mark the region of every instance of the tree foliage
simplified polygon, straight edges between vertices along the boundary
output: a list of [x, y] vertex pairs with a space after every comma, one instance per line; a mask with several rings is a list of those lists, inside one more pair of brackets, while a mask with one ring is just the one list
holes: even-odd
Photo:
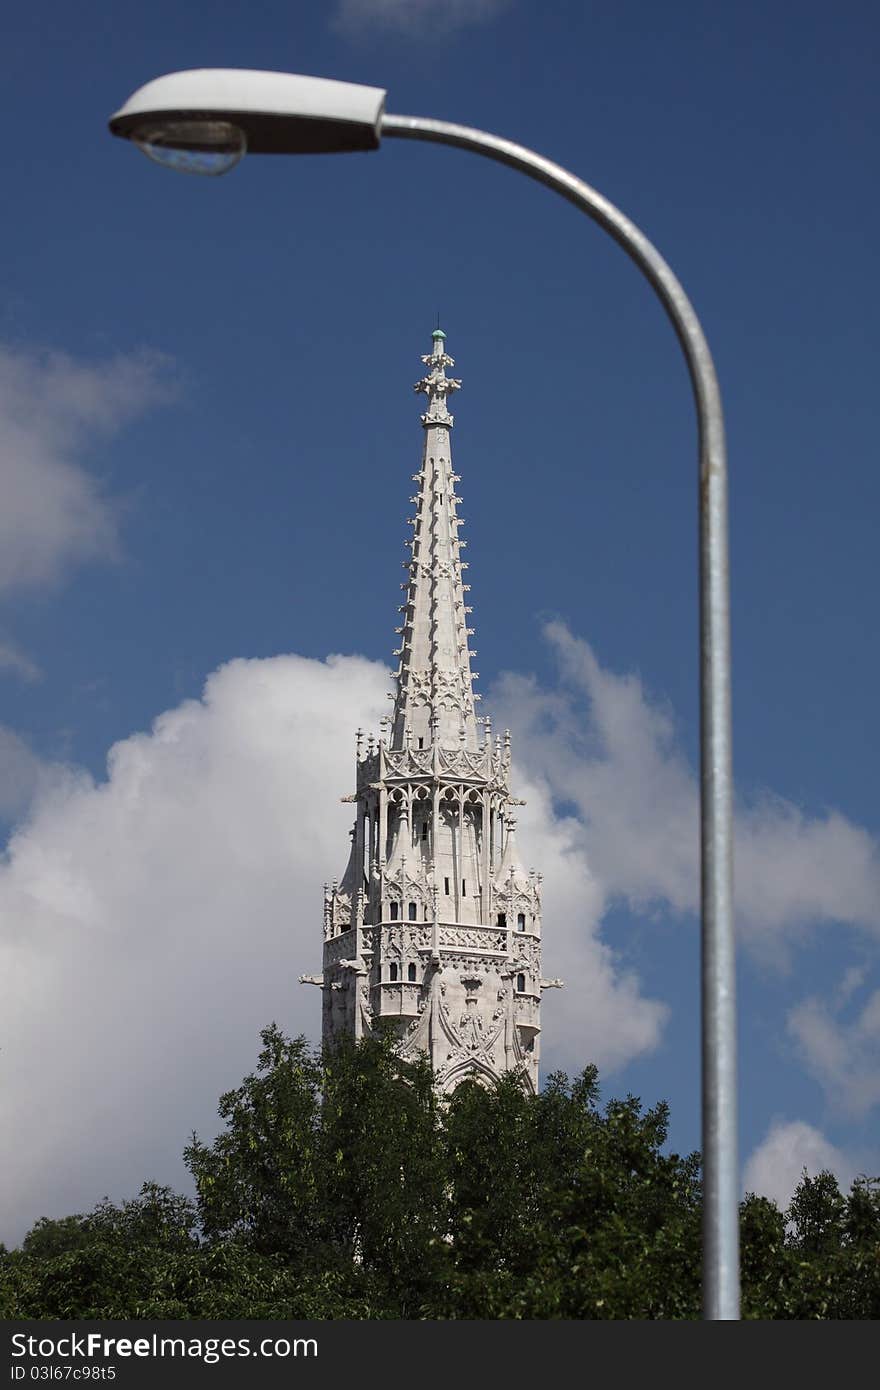
[[[573, 1080], [553, 1074], [539, 1095], [530, 1097], [514, 1075], [490, 1089], [467, 1082], [447, 1101], [438, 1101], [428, 1064], [401, 1062], [390, 1036], [343, 1041], [319, 1055], [273, 1026], [264, 1030], [257, 1069], [220, 1100], [221, 1132], [210, 1145], [194, 1137], [184, 1154], [196, 1188], [194, 1200], [148, 1182], [131, 1202], [99, 1204], [91, 1214], [38, 1221], [17, 1251], [0, 1250], [0, 1317], [58, 1318], [694, 1318], [699, 1316], [701, 1187], [698, 1156], [667, 1153], [668, 1109], [663, 1103], [646, 1110], [634, 1096], [600, 1105], [597, 1071], [590, 1067]], [[860, 1178], [844, 1196], [831, 1174], [803, 1177], [787, 1212], [751, 1193], [741, 1205], [744, 1316], [754, 1318], [867, 1318], [880, 1316], [880, 1182]]]

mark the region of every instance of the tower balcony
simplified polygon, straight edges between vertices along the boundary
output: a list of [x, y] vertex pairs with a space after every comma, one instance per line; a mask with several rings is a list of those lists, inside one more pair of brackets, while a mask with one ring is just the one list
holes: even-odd
[[473, 752], [466, 749], [440, 748], [440, 771], [458, 778], [468, 779], [469, 778], [490, 779], [500, 770], [495, 765], [491, 749], [485, 746]]
[[509, 763], [498, 751], [485, 746], [473, 749], [440, 746], [435, 766], [434, 747], [420, 748], [382, 749], [381, 766], [379, 752], [365, 755], [357, 764], [357, 790], [376, 783], [382, 776], [388, 781], [430, 778], [438, 770], [444, 777], [466, 782], [493, 783], [503, 788], [508, 787]]
[[536, 1037], [540, 1032], [540, 994], [527, 993], [516, 993], [514, 997], [514, 1020], [521, 1036], [526, 1042]]
[[341, 960], [350, 958], [354, 956], [356, 945], [356, 931], [352, 928], [348, 928], [335, 936], [326, 938], [324, 944], [323, 958], [325, 966], [333, 965]]
[[410, 749], [385, 750], [385, 769], [387, 777], [409, 777], [430, 775], [433, 765], [433, 752], [432, 748], [420, 749]]
[[372, 994], [374, 1008], [381, 1018], [399, 1018], [409, 1021], [419, 1016], [419, 1005], [422, 994], [422, 982], [396, 981], [383, 980], [373, 985]]
[[[442, 951], [478, 952], [505, 957], [508, 953], [508, 931], [491, 925], [459, 923], [440, 919], [437, 930], [437, 944]], [[385, 943], [405, 939], [421, 954], [431, 951], [434, 944], [433, 923], [403, 921], [392, 919], [377, 925], [363, 926], [362, 931], [363, 951], [371, 954]], [[344, 950], [337, 948], [339, 956], [345, 954]]]
[[506, 956], [508, 951], [508, 934], [506, 929], [480, 924], [471, 925], [454, 922], [445, 922], [441, 921], [438, 926], [438, 943], [441, 950], [483, 953]]

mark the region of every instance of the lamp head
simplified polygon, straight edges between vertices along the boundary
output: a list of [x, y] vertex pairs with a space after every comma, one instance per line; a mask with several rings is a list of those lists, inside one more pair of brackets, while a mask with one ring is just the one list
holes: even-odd
[[233, 69], [198, 69], [165, 75], [138, 89], [109, 121], [111, 133], [131, 140], [158, 163], [186, 172], [220, 174], [233, 167], [245, 153], [321, 153], [377, 149], [385, 95], [383, 90], [332, 80], [283, 73]]

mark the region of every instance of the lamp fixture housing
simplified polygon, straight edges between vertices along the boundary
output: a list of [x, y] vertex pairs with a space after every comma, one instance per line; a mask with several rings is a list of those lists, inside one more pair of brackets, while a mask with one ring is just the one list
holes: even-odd
[[188, 150], [200, 123], [225, 124], [241, 130], [248, 152], [274, 154], [364, 151], [378, 148], [385, 101], [385, 90], [328, 79], [277, 72], [240, 69], [197, 69], [170, 73], [140, 87], [109, 120], [112, 134], [142, 143], [145, 136], [161, 135], [164, 146]]

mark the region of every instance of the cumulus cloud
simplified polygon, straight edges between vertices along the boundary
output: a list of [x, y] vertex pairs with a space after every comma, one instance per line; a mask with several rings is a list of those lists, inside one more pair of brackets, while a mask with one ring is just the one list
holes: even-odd
[[85, 363], [59, 353], [31, 353], [0, 346], [0, 486], [4, 498], [0, 519], [0, 596], [14, 589], [52, 583], [76, 562], [110, 558], [118, 551], [118, 522], [113, 502], [84, 465], [82, 456], [94, 439], [109, 435], [167, 393], [167, 360], [154, 353], [119, 354], [99, 363]]
[[846, 1191], [856, 1174], [856, 1168], [848, 1157], [825, 1138], [821, 1132], [803, 1121], [775, 1121], [765, 1138], [752, 1154], [744, 1167], [743, 1190], [771, 1198], [782, 1211], [787, 1208], [805, 1169], [813, 1177], [826, 1169], [834, 1174], [842, 1190]]
[[529, 862], [543, 873], [544, 976], [559, 976], [566, 982], [562, 991], [545, 994], [542, 1009], [542, 1069], [594, 1062], [603, 1070], [613, 1070], [656, 1047], [669, 1010], [662, 1002], [645, 996], [636, 972], [623, 970], [609, 944], [601, 939], [600, 928], [607, 901], [584, 853], [578, 822], [574, 818], [555, 815], [546, 787], [520, 773], [515, 763], [511, 776], [516, 793], [527, 800], [518, 817], [518, 840]]
[[334, 18], [334, 26], [343, 32], [359, 34], [372, 29], [392, 30], [403, 34], [415, 36], [446, 34], [492, 20], [510, 6], [512, 0], [445, 0], [440, 7], [432, 0], [339, 0]]
[[[298, 974], [321, 968], [322, 883], [344, 869], [351, 810], [334, 800], [353, 786], [355, 727], [373, 727], [386, 706], [384, 668], [354, 656], [318, 662], [289, 655], [268, 660], [235, 660], [211, 675], [200, 701], [187, 701], [110, 750], [106, 782], [63, 768], [39, 789], [29, 818], [12, 837], [0, 874], [0, 1046], [4, 1077], [0, 1103], [0, 1239], [17, 1239], [38, 1215], [87, 1208], [100, 1196], [130, 1194], [145, 1177], [181, 1183], [179, 1155], [191, 1129], [214, 1132], [216, 1098], [253, 1065], [259, 1028], [274, 1017], [288, 1030], [318, 1037], [320, 994], [296, 983]], [[544, 1034], [557, 1055], [568, 1042], [575, 1063], [591, 1060], [613, 1067], [655, 1044], [666, 1010], [644, 997], [633, 974], [619, 974], [612, 954], [596, 935], [602, 904], [571, 821], [554, 817], [544, 790], [518, 784], [531, 801], [522, 820], [523, 849], [546, 874], [547, 973], [568, 975], [569, 988], [548, 996]]]
[[[602, 667], [589, 645], [556, 622], [545, 629], [559, 662], [563, 682], [558, 689], [546, 690], [532, 677], [504, 676], [493, 697], [504, 705], [508, 721], [517, 728], [527, 771], [546, 786], [554, 802], [567, 804], [577, 813], [577, 839], [605, 899], [625, 899], [635, 910], [670, 907], [677, 912], [694, 913], [699, 905], [697, 778], [678, 745], [672, 711], [648, 696], [638, 675], [620, 675]], [[880, 849], [871, 835], [835, 810], [813, 818], [782, 798], [767, 793], [736, 807], [735, 838], [736, 905], [741, 939], [766, 958], [784, 959], [787, 946], [817, 923], [846, 923], [876, 934], [880, 926]]]
[[831, 1107], [838, 1112], [850, 1116], [863, 1116], [880, 1103], [880, 1072], [877, 1061], [880, 1048], [880, 990], [873, 991], [853, 1018], [846, 1022], [838, 1016], [842, 1007], [848, 1002], [853, 984], [854, 972], [849, 972], [834, 1001], [826, 1002], [814, 997], [806, 999], [788, 1013], [787, 1025], [808, 1071], [820, 1084]]
[[[37, 765], [13, 733], [0, 744], [31, 812], [14, 833], [0, 867], [0, 1061], [5, 1071], [0, 1103], [0, 1239], [16, 1240], [38, 1215], [88, 1208], [101, 1194], [126, 1195], [145, 1178], [183, 1182], [179, 1155], [191, 1129], [214, 1132], [216, 1098], [253, 1065], [259, 1027], [274, 1018], [290, 1032], [319, 1033], [319, 995], [295, 979], [321, 967], [321, 883], [343, 870], [352, 811], [333, 800], [353, 787], [353, 729], [374, 726], [386, 707], [384, 668], [360, 657], [331, 657], [325, 662], [288, 657], [232, 661], [210, 676], [201, 700], [187, 701], [112, 748], [102, 783], [75, 769]], [[561, 662], [562, 682], [549, 691], [523, 677], [505, 676], [491, 700], [515, 730], [515, 792], [528, 800], [519, 817], [523, 853], [544, 875], [545, 975], [567, 978], [568, 987], [545, 998], [542, 1044], [545, 1063], [614, 1069], [657, 1045], [668, 1010], [618, 958], [600, 930], [608, 905], [622, 898], [637, 909], [691, 911], [697, 907], [697, 797], [694, 776], [676, 742], [673, 715], [648, 697], [639, 679], [604, 670], [589, 647], [557, 624], [549, 632]], [[738, 813], [738, 837], [751, 836], [753, 882], [741, 886], [748, 940], [775, 934], [795, 939], [804, 922], [834, 917], [863, 928], [876, 926], [869, 903], [874, 850], [864, 833], [841, 817], [805, 818], [787, 805], [767, 801]], [[797, 1179], [807, 1132], [783, 1128]], [[852, 971], [839, 990], [840, 1008], [860, 985]], [[860, 1027], [867, 1044], [875, 1015], [865, 1010]], [[844, 1065], [829, 1046], [826, 1067]], [[766, 908], [755, 885], [768, 882]]]

